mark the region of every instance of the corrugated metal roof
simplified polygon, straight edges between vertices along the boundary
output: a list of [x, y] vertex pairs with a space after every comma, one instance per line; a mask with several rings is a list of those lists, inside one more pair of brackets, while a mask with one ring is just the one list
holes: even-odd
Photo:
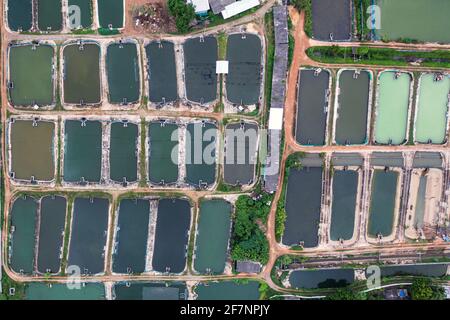
[[242, 1], [237, 1], [230, 4], [225, 7], [225, 10], [222, 11], [222, 15], [224, 19], [227, 19], [240, 13], [250, 9], [259, 5], [260, 4], [259, 0], [240, 0]]

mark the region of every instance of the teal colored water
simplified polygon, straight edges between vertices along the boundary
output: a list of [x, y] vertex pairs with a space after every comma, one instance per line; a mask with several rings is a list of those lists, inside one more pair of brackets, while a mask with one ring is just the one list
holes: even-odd
[[124, 0], [97, 0], [98, 8], [98, 14], [100, 26], [103, 28], [110, 28], [108, 27], [117, 28], [122, 28], [124, 25]]
[[69, 6], [79, 6], [81, 15], [80, 20], [80, 25], [73, 29], [82, 28], [90, 28], [92, 25], [93, 20], [92, 17], [93, 12], [92, 5], [92, 0], [69, 0], [68, 2]]
[[8, 25], [11, 30], [16, 31], [20, 29], [23, 31], [29, 31], [32, 26], [32, 0], [8, 0]]
[[249, 281], [246, 283], [240, 283], [233, 281], [221, 281], [219, 282], [204, 282], [198, 285], [195, 289], [196, 294], [198, 295], [197, 300], [259, 300], [259, 283], [255, 281]]
[[170, 282], [166, 283], [134, 283], [118, 283], [114, 285], [114, 295], [116, 300], [186, 300], [188, 296], [188, 292], [185, 283], [179, 283]]
[[137, 180], [137, 162], [138, 152], [137, 148], [138, 138], [138, 125], [131, 123], [126, 123], [126, 125], [121, 122], [115, 122], [111, 124], [110, 149], [110, 175], [111, 179], [117, 182], [124, 182], [125, 179], [128, 182], [133, 182]]
[[427, 179], [428, 178], [424, 175], [420, 177], [418, 193], [417, 192], [416, 205], [414, 220], [414, 225], [418, 228], [422, 228], [423, 226], [425, 211], [426, 193]]
[[38, 13], [37, 17], [38, 21], [38, 26], [39, 30], [44, 31], [58, 31], [62, 29], [62, 0], [37, 0], [37, 11]]
[[289, 281], [294, 288], [305, 288], [309, 289], [316, 288], [331, 288], [344, 287], [350, 284], [354, 281], [354, 269], [322, 269], [320, 270], [297, 270], [291, 273]]
[[31, 283], [26, 285], [25, 294], [25, 299], [28, 300], [105, 300], [105, 288], [103, 284], [97, 283], [83, 283], [79, 289], [69, 289], [67, 285], [54, 283], [50, 284], [42, 283]]

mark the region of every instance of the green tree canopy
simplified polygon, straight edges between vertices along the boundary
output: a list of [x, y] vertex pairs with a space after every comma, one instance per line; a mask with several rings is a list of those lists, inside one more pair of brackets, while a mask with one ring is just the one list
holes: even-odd
[[192, 4], [188, 3], [184, 0], [168, 0], [168, 8], [171, 15], [175, 18], [176, 22], [176, 26], [178, 31], [183, 33], [188, 31], [191, 21], [195, 19], [196, 15], [195, 14], [195, 10]]

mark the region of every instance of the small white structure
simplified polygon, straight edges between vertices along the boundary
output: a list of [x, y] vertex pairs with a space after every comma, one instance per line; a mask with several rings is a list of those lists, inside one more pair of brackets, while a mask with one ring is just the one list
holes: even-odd
[[219, 74], [228, 74], [229, 70], [229, 61], [223, 60], [220, 60], [216, 61], [216, 73]]
[[271, 130], [282, 130], [283, 124], [283, 118], [284, 110], [281, 108], [270, 108], [269, 121], [269, 125], [268, 129]]
[[187, 0], [187, 2], [192, 4], [193, 5], [195, 9], [195, 13], [199, 15], [206, 15], [208, 10], [210, 9], [209, 2], [208, 0]]
[[224, 19], [227, 19], [238, 14], [248, 10], [259, 5], [261, 1], [257, 0], [241, 0], [232, 3], [226, 6], [224, 10], [221, 13]]

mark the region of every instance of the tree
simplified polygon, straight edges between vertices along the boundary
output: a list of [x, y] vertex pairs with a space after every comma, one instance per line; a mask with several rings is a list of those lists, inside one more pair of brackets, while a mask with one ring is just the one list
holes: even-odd
[[367, 298], [366, 297], [363, 293], [359, 293], [355, 292], [348, 288], [339, 288], [333, 293], [327, 297], [327, 300], [364, 300]]
[[195, 19], [196, 15], [195, 14], [195, 10], [192, 4], [188, 4], [183, 0], [168, 0], [168, 8], [171, 15], [175, 18], [176, 22], [176, 26], [178, 31], [183, 33], [188, 31], [191, 21]]
[[418, 278], [413, 281], [411, 288], [411, 296], [413, 300], [430, 300], [432, 299], [434, 294], [433, 289], [431, 283], [431, 279], [425, 278]]

